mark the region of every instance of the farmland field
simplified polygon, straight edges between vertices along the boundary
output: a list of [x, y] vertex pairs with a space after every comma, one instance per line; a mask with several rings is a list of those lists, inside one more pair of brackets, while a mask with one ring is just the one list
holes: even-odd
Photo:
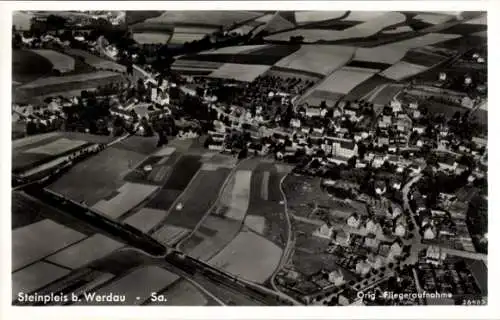
[[174, 167], [170, 176], [162, 189], [171, 190], [177, 190], [181, 191], [184, 190], [201, 166], [200, 157], [193, 155], [183, 155], [176, 163]]
[[156, 144], [157, 144], [157, 137], [149, 137], [131, 136], [126, 139], [119, 142], [113, 145], [114, 148], [116, 148], [127, 151], [131, 151], [143, 154], [144, 155], [149, 155], [157, 150]]
[[265, 44], [263, 45], [251, 45], [233, 46], [220, 48], [213, 50], [203, 51], [197, 54], [203, 55], [201, 54], [235, 54], [246, 53], [250, 53], [253, 51], [265, 48], [269, 46], [270, 45]]
[[398, 86], [394, 86], [388, 85], [380, 91], [372, 98], [371, 102], [377, 105], [383, 105], [388, 104], [397, 93], [397, 92], [401, 91], [402, 88]]
[[185, 228], [192, 229], [196, 226], [214, 203], [216, 200], [220, 189], [229, 173], [229, 169], [219, 169], [215, 171], [200, 171], [193, 181], [190, 185], [186, 193], [177, 202], [183, 203], [183, 208], [180, 210], [173, 210], [168, 216], [166, 220], [167, 224], [178, 226]]
[[87, 143], [86, 141], [70, 140], [65, 138], [61, 138], [47, 144], [42, 145], [29, 149], [23, 152], [29, 153], [33, 153], [49, 155], [54, 155], [61, 154], [70, 150], [78, 148]]
[[252, 82], [258, 77], [263, 74], [271, 67], [267, 65], [262, 65], [250, 64], [252, 65], [243, 64], [227, 63], [222, 66], [216, 70], [209, 74], [209, 77], [216, 78], [229, 79], [233, 79], [239, 81], [248, 82]]
[[123, 81], [123, 75], [114, 72], [104, 71], [90, 73], [55, 77], [49, 77], [36, 80], [20, 86], [16, 88], [15, 95], [15, 99], [25, 99], [28, 97], [32, 97], [48, 95], [61, 92], [77, 90], [85, 90], [95, 88], [112, 82]]
[[75, 49], [67, 49], [66, 52], [72, 56], [78, 57], [82, 57], [87, 64], [95, 68], [100, 69], [105, 69], [112, 70], [118, 72], [122, 72], [122, 73], [126, 71], [126, 67], [117, 63], [113, 61], [96, 56], [87, 52], [83, 50]]
[[13, 49], [12, 56], [12, 79], [17, 82], [24, 83], [32, 81], [36, 79], [50, 74], [52, 70], [52, 63], [48, 59], [29, 50], [21, 50]]
[[409, 50], [403, 59], [404, 62], [407, 62], [413, 64], [420, 65], [428, 67], [431, 67], [442, 62], [446, 59], [446, 57], [435, 54], [429, 52], [425, 52], [420, 50]]
[[137, 206], [158, 189], [158, 187], [154, 186], [132, 183], [127, 182], [119, 188], [113, 198], [104, 200], [101, 200], [91, 207], [96, 210], [112, 218], [117, 218], [125, 214]]
[[404, 61], [400, 61], [389, 68], [385, 70], [381, 73], [382, 76], [398, 81], [402, 80], [411, 76], [413, 76], [423, 72], [427, 70], [428, 68], [424, 66], [409, 63]]
[[250, 186], [252, 174], [252, 171], [242, 170], [238, 170], [231, 179], [223, 193], [221, 200], [221, 205], [228, 208], [224, 215], [225, 217], [239, 221], [243, 220], [249, 205], [250, 190]]
[[123, 221], [123, 222], [132, 226], [142, 232], [146, 233], [154, 227], [165, 217], [167, 213], [166, 211], [147, 208], [142, 208], [137, 212]]
[[137, 43], [142, 44], [164, 44], [168, 42], [170, 38], [170, 34], [166, 33], [154, 32], [134, 32], [133, 34], [133, 38]]
[[416, 15], [413, 19], [422, 21], [429, 24], [436, 25], [444, 23], [449, 21], [455, 18], [451, 15], [439, 14], [434, 14], [430, 13], [428, 14], [420, 14]]
[[378, 87], [378, 86], [394, 82], [394, 81], [387, 78], [383, 77], [376, 73], [375, 75], [366, 80], [351, 90], [343, 99], [351, 101], [361, 99], [365, 97]]
[[161, 23], [173, 25], [206, 26], [218, 27], [219, 26], [228, 26], [236, 22], [240, 22], [256, 18], [262, 15], [261, 13], [248, 11], [217, 11], [165, 11], [160, 16], [149, 18], [144, 21], [145, 24], [150, 23]]
[[249, 53], [229, 54], [207, 53], [204, 54], [188, 55], [181, 57], [180, 60], [188, 60], [205, 61], [226, 63], [245, 64], [269, 65], [274, 65], [276, 62], [300, 49], [300, 45], [270, 45], [272, 46], [267, 46], [254, 50]]
[[12, 270], [19, 269], [38, 260], [71, 244], [79, 241], [85, 238], [85, 235], [67, 227], [54, 222], [48, 219], [45, 219], [38, 222], [13, 230], [12, 235], [12, 247], [14, 253], [12, 257]]
[[159, 292], [179, 279], [179, 276], [159, 267], [153, 266], [147, 266], [133, 270], [133, 271], [128, 274], [96, 290], [97, 295], [111, 293], [118, 295], [125, 295], [125, 302], [110, 303], [88, 302], [82, 300], [82, 302], [75, 304], [90, 305], [141, 305], [147, 300], [148, 300], [152, 292]]
[[328, 20], [337, 19], [341, 18], [346, 15], [347, 11], [299, 11], [295, 12], [296, 23], [300, 25], [305, 24], [314, 22], [318, 22]]
[[302, 70], [326, 75], [347, 63], [351, 58], [354, 53], [355, 49], [351, 47], [320, 45], [303, 45], [299, 50], [284, 58], [277, 62], [275, 66], [284, 68]]
[[177, 306], [203, 306], [207, 304], [208, 298], [198, 289], [186, 280], [180, 280], [175, 283], [162, 293], [164, 295], [168, 297], [168, 302], [154, 302], [148, 303], [148, 305]]
[[17, 296], [20, 292], [29, 293], [47, 285], [52, 282], [68, 274], [70, 271], [46, 262], [40, 261], [20, 271], [13, 273], [12, 278], [12, 300], [16, 300]]
[[199, 33], [183, 33], [177, 32], [174, 30], [173, 34], [172, 34], [168, 43], [171, 44], [183, 44], [187, 42], [190, 42], [199, 40], [203, 38], [204, 38], [205, 34]]
[[240, 232], [238, 236], [226, 247], [208, 262], [217, 268], [221, 268], [234, 275], [243, 277], [248, 280], [263, 283], [270, 277], [278, 265], [282, 253], [280, 248], [270, 241], [252, 232]]
[[341, 98], [345, 95], [341, 93], [338, 93], [332, 92], [325, 90], [315, 90], [300, 100], [303, 100], [301, 101], [307, 103], [312, 106], [320, 106], [320, 105], [322, 101], [326, 101], [328, 105], [334, 104]]
[[403, 50], [407, 50], [415, 48], [438, 44], [445, 41], [461, 37], [461, 35], [454, 34], [432, 33], [428, 33], [422, 36], [416, 37], [410, 39], [392, 43], [388, 45], [395, 48]]
[[188, 234], [189, 234], [190, 230], [185, 228], [166, 224], [168, 225], [164, 225], [152, 234], [152, 237], [157, 240], [162, 244], [172, 246]]
[[345, 68], [341, 68], [333, 73], [328, 77], [320, 84], [316, 88], [316, 90], [321, 90], [333, 92], [343, 94], [347, 94], [359, 84], [373, 76], [374, 72], [368, 72], [357, 69]]
[[53, 262], [71, 269], [79, 268], [98, 259], [101, 259], [124, 245], [123, 244], [103, 235], [98, 234], [88, 238], [54, 254], [46, 259], [51, 262]]
[[63, 73], [72, 71], [75, 67], [75, 60], [73, 57], [51, 50], [40, 49], [36, 50], [31, 50], [35, 53], [49, 60], [53, 67], [53, 69], [57, 70]]
[[[75, 201], [79, 202], [84, 201], [90, 205], [108, 196], [123, 184], [123, 178], [127, 172], [140, 162], [144, 157], [138, 153], [111, 147], [92, 157], [74, 166], [62, 177], [50, 185], [49, 189], [62, 194]], [[74, 184], [76, 180], [79, 184]]]

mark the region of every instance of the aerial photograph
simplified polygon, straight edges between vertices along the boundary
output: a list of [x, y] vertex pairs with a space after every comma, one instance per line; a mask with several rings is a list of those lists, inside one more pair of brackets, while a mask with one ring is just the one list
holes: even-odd
[[17, 11], [12, 12], [12, 94], [11, 109], [12, 165], [11, 172], [12, 306], [415, 306], [488, 306], [488, 81], [487, 12], [476, 11]]

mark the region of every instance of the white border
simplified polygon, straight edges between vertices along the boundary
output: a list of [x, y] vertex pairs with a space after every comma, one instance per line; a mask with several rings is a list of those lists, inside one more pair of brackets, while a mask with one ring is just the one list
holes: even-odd
[[[142, 318], [181, 319], [262, 319], [284, 319], [293, 318], [316, 319], [347, 318], [395, 319], [448, 318], [465, 319], [488, 318], [496, 318], [500, 316], [495, 305], [499, 301], [497, 288], [498, 276], [495, 271], [499, 270], [498, 257], [492, 249], [498, 247], [498, 235], [492, 228], [498, 226], [499, 218], [497, 214], [489, 214], [490, 234], [489, 274], [489, 305], [485, 307], [388, 307], [283, 307], [279, 308], [215, 307], [206, 308], [200, 307], [148, 307], [144, 308], [128, 307], [51, 307], [47, 308], [33, 307], [12, 307], [10, 299], [11, 295], [11, 246], [10, 187], [11, 157], [10, 124], [11, 79], [11, 30], [12, 10], [115, 10], [119, 9], [136, 10], [271, 10], [359, 10], [450, 11], [448, 12], [482, 10], [488, 10], [488, 32], [495, 37], [499, 34], [498, 23], [500, 16], [495, 8], [495, 1], [477, 1], [413, 1], [409, 2], [389, 1], [342, 1], [333, 3], [320, 1], [282, 2], [231, 1], [173, 2], [130, 1], [118, 2], [65, 2], [61, 1], [9, 2], [0, 2], [1, 49], [0, 53], [1, 75], [0, 96], [2, 100], [1, 118], [4, 123], [0, 137], [3, 158], [0, 163], [1, 177], [1, 248], [1, 293], [0, 317], [4, 319], [69, 319], [110, 318], [116, 317], [122, 319]], [[491, 88], [489, 100], [489, 130], [490, 140], [494, 145], [500, 127], [497, 122], [500, 105], [495, 89], [498, 90], [498, 63], [494, 60], [500, 57], [496, 38], [490, 38], [493, 40], [489, 47], [489, 87]], [[489, 149], [489, 161], [494, 164], [498, 163], [498, 153], [492, 145]], [[499, 208], [495, 197], [489, 197], [489, 213], [494, 212]], [[493, 195], [497, 181], [489, 178], [489, 193]], [[498, 169], [494, 165], [490, 167], [490, 177], [498, 177]]]

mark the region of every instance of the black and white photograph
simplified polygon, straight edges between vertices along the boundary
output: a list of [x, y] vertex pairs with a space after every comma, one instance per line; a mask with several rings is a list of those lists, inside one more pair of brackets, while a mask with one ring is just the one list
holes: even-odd
[[188, 10], [12, 10], [11, 101], [11, 307], [37, 306], [185, 306], [320, 306], [341, 309], [345, 306], [466, 306], [473, 308], [496, 303], [488, 300], [488, 24], [487, 11], [402, 11], [380, 6], [380, 10], [328, 10], [317, 7], [306, 10], [199, 10]]

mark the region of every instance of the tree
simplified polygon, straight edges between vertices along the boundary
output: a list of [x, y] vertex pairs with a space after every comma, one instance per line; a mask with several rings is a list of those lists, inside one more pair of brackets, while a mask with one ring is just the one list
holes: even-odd
[[355, 168], [356, 166], [357, 157], [355, 156], [351, 157], [348, 161], [348, 166], [351, 168]]

